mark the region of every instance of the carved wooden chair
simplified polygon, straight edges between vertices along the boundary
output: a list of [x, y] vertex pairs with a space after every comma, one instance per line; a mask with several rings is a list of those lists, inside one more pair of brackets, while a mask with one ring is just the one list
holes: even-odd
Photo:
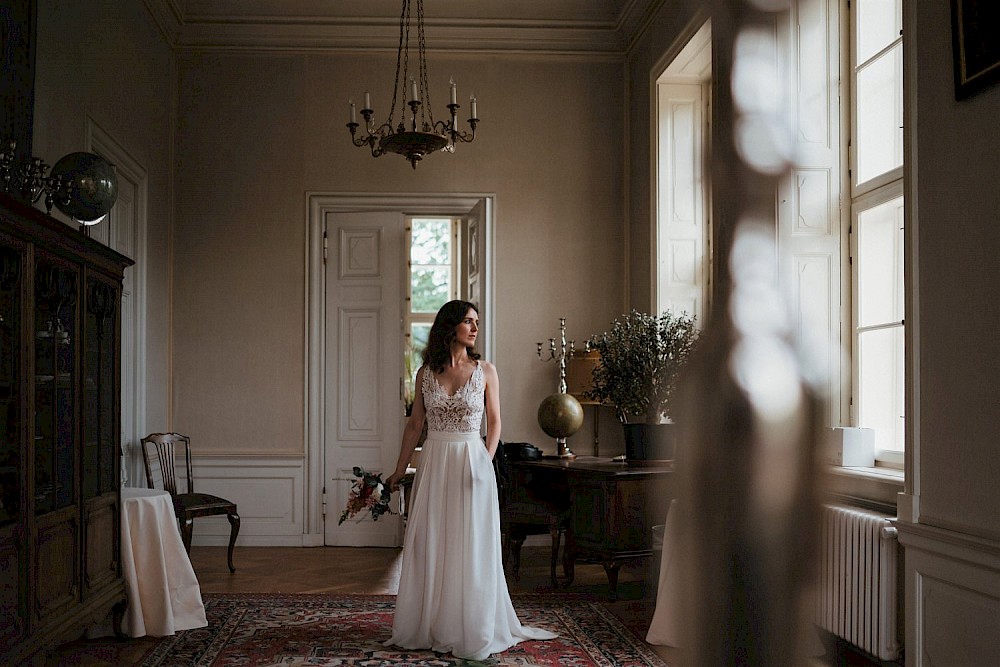
[[[528, 535], [549, 533], [551, 540], [550, 565], [550, 577], [553, 588], [561, 585], [557, 575], [557, 566], [562, 538], [565, 533], [566, 544], [563, 548], [563, 566], [566, 582], [570, 580], [571, 563], [570, 558], [572, 535], [569, 523], [570, 510], [566, 500], [568, 495], [565, 489], [553, 488], [546, 484], [537, 489], [533, 484], [520, 485], [515, 483], [504, 443], [500, 443], [493, 462], [498, 484], [503, 562], [505, 570], [509, 570], [515, 581], [520, 581], [520, 556], [521, 548]], [[521, 477], [520, 482], [530, 482]]]
[[[193, 483], [191, 450], [189, 437], [176, 433], [154, 433], [143, 438], [141, 442], [148, 488], [155, 488], [152, 462], [157, 461], [161, 473], [163, 488], [170, 493], [185, 549], [190, 552], [194, 518], [207, 516], [226, 515], [231, 527], [228, 549], [228, 567], [234, 574], [233, 551], [240, 526], [240, 520], [236, 504], [223, 498], [208, 494], [194, 492]], [[179, 492], [175, 465], [177, 453], [183, 454], [186, 474], [186, 493]]]

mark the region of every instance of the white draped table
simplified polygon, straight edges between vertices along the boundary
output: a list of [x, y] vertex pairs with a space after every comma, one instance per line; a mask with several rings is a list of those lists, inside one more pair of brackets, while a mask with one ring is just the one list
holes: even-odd
[[665, 522], [657, 593], [654, 614], [645, 640], [651, 644], [673, 646], [679, 646], [680, 625], [681, 619], [678, 599], [681, 593], [680, 569], [675, 559], [678, 535], [677, 514], [675, 508], [676, 500], [671, 500]]
[[172, 635], [179, 631], [208, 626], [198, 581], [182, 542], [169, 493], [162, 490], [124, 487], [122, 491], [121, 555], [128, 602], [123, 629], [131, 637]]

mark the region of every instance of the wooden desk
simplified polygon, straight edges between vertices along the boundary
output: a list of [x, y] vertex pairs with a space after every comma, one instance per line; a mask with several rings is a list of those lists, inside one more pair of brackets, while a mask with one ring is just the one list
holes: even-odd
[[603, 458], [581, 456], [574, 459], [549, 459], [509, 462], [510, 478], [510, 505], [503, 510], [515, 521], [517, 514], [534, 511], [544, 517], [565, 507], [569, 514], [564, 562], [567, 586], [573, 582], [573, 563], [580, 558], [593, 559], [602, 564], [607, 574], [611, 600], [616, 599], [618, 573], [622, 564], [640, 561], [652, 555], [652, 526], [664, 522], [673, 493], [673, 464], [632, 465]]

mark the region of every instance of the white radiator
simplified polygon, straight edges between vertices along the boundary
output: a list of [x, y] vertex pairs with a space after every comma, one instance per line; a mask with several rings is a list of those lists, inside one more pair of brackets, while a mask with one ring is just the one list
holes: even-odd
[[894, 660], [899, 657], [900, 647], [897, 624], [897, 546], [896, 529], [890, 525], [888, 516], [870, 511], [834, 505], [824, 505], [822, 511], [821, 559], [817, 600], [816, 621], [820, 627], [883, 660]]

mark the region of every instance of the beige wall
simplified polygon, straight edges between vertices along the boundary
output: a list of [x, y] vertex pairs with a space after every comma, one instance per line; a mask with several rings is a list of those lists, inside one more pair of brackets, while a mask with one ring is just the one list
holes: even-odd
[[[537, 405], [556, 385], [556, 369], [535, 359], [535, 342], [557, 335], [559, 316], [568, 317], [569, 336], [580, 340], [603, 329], [624, 308], [623, 158], [623, 70], [620, 61], [495, 55], [477, 57], [431, 54], [428, 66], [435, 112], [442, 116], [449, 76], [459, 82], [461, 103], [474, 91], [479, 101], [480, 137], [451, 154], [430, 155], [415, 170], [397, 155], [374, 158], [349, 144], [347, 100], [370, 89], [378, 115], [386, 114], [395, 54], [237, 54], [189, 53], [179, 56], [173, 345], [174, 419], [177, 429], [198, 434], [204, 448], [216, 453], [281, 454], [303, 452], [304, 310], [306, 192], [488, 192], [496, 194], [496, 360], [501, 374], [504, 439], [531, 441], [552, 452], [555, 444], [536, 426]], [[590, 440], [589, 423], [573, 440], [587, 454]], [[607, 441], [621, 435], [611, 428]]]
[[995, 489], [1000, 470], [1000, 421], [995, 407], [1000, 401], [1000, 361], [996, 341], [1000, 323], [1000, 277], [996, 255], [1000, 252], [1000, 188], [1000, 135], [996, 132], [1000, 108], [1000, 87], [995, 86], [960, 103], [953, 96], [952, 51], [948, 3], [913, 3], [917, 21], [918, 59], [916, 66], [918, 104], [916, 112], [918, 286], [919, 302], [915, 313], [919, 326], [919, 352], [920, 366], [918, 487], [921, 522], [1000, 540], [1000, 503]]
[[69, 152], [85, 150], [88, 116], [124, 148], [148, 173], [148, 201], [146, 268], [147, 316], [146, 362], [146, 430], [162, 430], [168, 427], [168, 359], [169, 333], [168, 248], [172, 80], [172, 55], [142, 3], [116, 0], [95, 0], [84, 3], [73, 0], [38, 0], [38, 6], [33, 153], [51, 164]]

